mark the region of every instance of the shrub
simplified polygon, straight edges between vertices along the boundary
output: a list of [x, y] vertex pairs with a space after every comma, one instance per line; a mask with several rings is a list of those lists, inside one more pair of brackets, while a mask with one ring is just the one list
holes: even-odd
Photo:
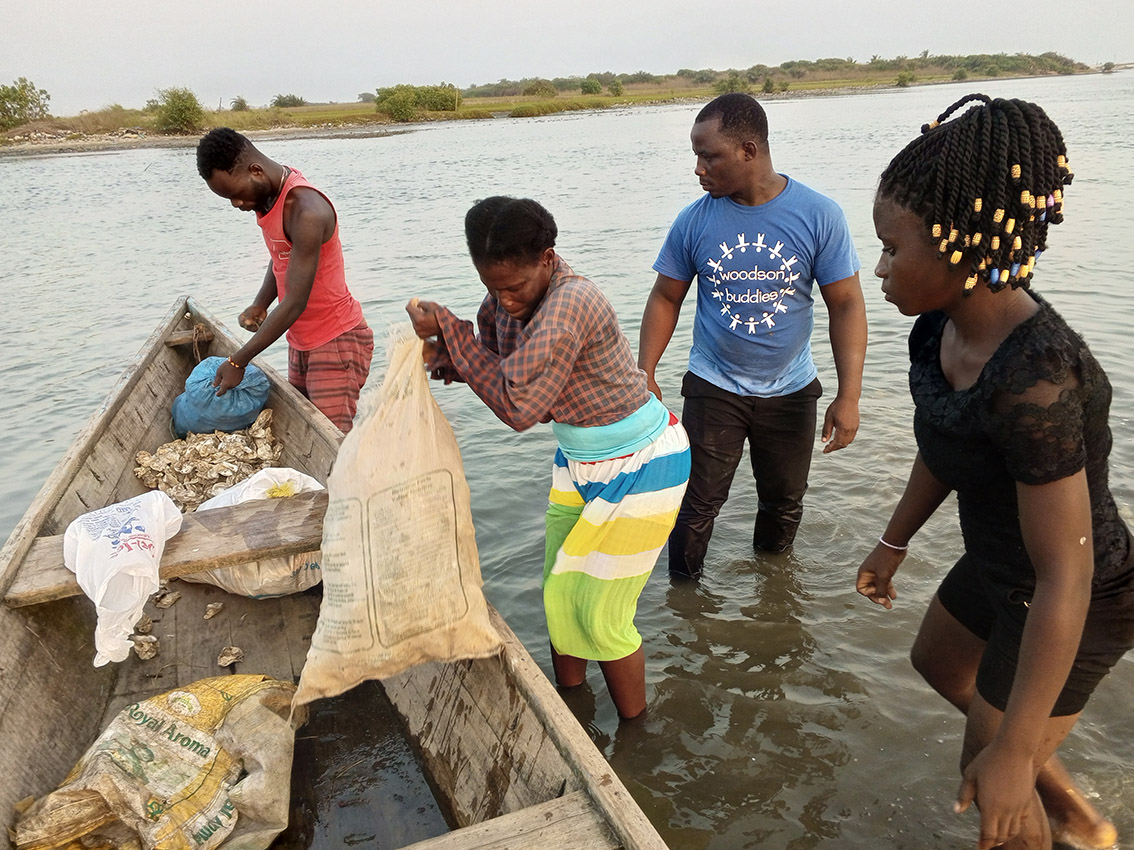
[[580, 93], [586, 95], [596, 95], [601, 93], [602, 89], [602, 85], [600, 81], [596, 79], [592, 79], [588, 78], [581, 81], [580, 84]]
[[522, 92], [524, 96], [532, 96], [542, 98], [553, 98], [558, 95], [558, 91], [550, 81], [538, 79], [526, 86]]
[[239, 112], [249, 111], [250, 108], [248, 103], [243, 96], [236, 96], [231, 102], [230, 107], [232, 111]]
[[619, 97], [623, 95], [624, 91], [622, 82], [616, 78], [609, 83], [608, 90], [611, 96]]
[[297, 107], [305, 106], [308, 102], [303, 98], [293, 94], [278, 94], [270, 101], [270, 106], [282, 108]]
[[400, 85], [389, 89], [383, 89], [378, 91], [376, 111], [386, 112], [394, 121], [403, 123], [413, 121], [417, 113], [416, 98], [412, 86]]
[[734, 71], [729, 73], [728, 77], [717, 81], [713, 86], [714, 91], [718, 94], [735, 93], [733, 92], [746, 93], [750, 92], [750, 85], [738, 72]]
[[191, 134], [201, 131], [205, 118], [205, 111], [196, 96], [189, 88], [173, 87], [157, 91], [156, 126], [161, 133], [176, 134]]
[[30, 121], [48, 117], [47, 105], [51, 97], [46, 90], [36, 88], [34, 83], [21, 76], [10, 86], [0, 84], [0, 129], [8, 129]]
[[461, 104], [461, 94], [455, 85], [443, 83], [435, 86], [416, 86], [404, 84], [378, 89], [376, 97], [376, 111], [385, 113], [396, 122], [409, 122], [418, 117], [419, 110], [455, 112]]
[[775, 90], [775, 83], [770, 76], [765, 76], [762, 87], [762, 91], [767, 94], [772, 94]]
[[896, 85], [899, 87], [907, 87], [916, 81], [916, 75], [911, 71], [903, 71], [898, 74]]

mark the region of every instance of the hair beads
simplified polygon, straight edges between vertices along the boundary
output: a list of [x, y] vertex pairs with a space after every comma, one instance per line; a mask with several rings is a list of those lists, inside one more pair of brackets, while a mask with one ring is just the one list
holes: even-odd
[[877, 195], [888, 198], [922, 216], [940, 254], [956, 266], [967, 262], [970, 274], [964, 287], [969, 291], [981, 280], [996, 291], [1004, 286], [1027, 286], [1037, 259], [1046, 246], [1047, 227], [1063, 221], [1062, 186], [1072, 183], [1064, 141], [1058, 128], [1038, 105], [1015, 99], [992, 99], [976, 93], [957, 101], [934, 121], [922, 126], [922, 134], [909, 143], [889, 164], [882, 175]]

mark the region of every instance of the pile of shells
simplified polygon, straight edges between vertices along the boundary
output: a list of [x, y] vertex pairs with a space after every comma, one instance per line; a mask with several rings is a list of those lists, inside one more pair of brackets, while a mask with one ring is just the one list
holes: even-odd
[[264, 467], [277, 465], [283, 449], [271, 431], [271, 409], [264, 409], [249, 428], [230, 433], [190, 434], [184, 439], [164, 444], [153, 453], [142, 451], [137, 454], [135, 474], [146, 487], [165, 491], [183, 512], [192, 512], [203, 502], [245, 479]]

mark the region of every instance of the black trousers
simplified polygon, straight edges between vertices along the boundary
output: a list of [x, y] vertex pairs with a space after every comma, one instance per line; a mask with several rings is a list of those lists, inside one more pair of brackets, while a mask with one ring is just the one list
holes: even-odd
[[689, 483], [669, 543], [669, 567], [671, 574], [693, 577], [701, 575], [714, 523], [727, 497], [747, 440], [758, 501], [753, 537], [754, 548], [780, 553], [793, 543], [801, 519], [816, 431], [817, 402], [823, 391], [818, 379], [793, 394], [771, 398], [741, 396], [728, 392], [689, 372], [681, 385], [685, 400], [681, 420], [689, 436], [692, 451]]

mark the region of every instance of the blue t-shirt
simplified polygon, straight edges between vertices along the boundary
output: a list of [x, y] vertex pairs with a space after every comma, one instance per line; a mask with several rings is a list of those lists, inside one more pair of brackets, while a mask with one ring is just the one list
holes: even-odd
[[653, 268], [660, 274], [682, 281], [697, 279], [697, 302], [689, 370], [717, 386], [739, 395], [769, 397], [786, 395], [806, 387], [818, 374], [809, 349], [814, 320], [813, 283], [821, 286], [850, 277], [859, 270], [859, 262], [843, 212], [834, 201], [787, 176], [787, 187], [775, 198], [758, 206], [744, 206], [726, 197], [714, 198], [706, 194], [680, 212], [669, 232]]

